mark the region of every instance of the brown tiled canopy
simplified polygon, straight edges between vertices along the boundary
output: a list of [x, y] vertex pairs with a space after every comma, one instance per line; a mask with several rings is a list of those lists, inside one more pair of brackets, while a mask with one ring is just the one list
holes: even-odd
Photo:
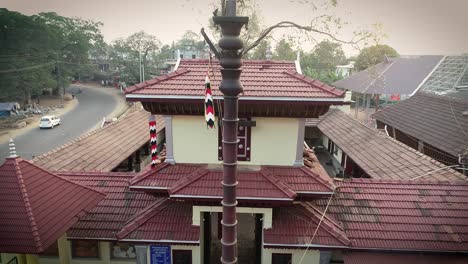
[[397, 141], [383, 133], [367, 127], [355, 119], [338, 110], [330, 110], [322, 119], [318, 125], [321, 132], [331, 140], [372, 178], [379, 179], [409, 179], [424, 176], [423, 179], [446, 180], [466, 180], [467, 177], [456, 171], [445, 167], [447, 166]]

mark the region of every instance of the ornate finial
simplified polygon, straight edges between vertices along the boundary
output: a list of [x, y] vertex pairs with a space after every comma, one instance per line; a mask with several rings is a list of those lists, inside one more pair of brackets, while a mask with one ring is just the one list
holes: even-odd
[[15, 144], [12, 138], [10, 138], [9, 142], [9, 146], [10, 156], [8, 157], [14, 158], [18, 157], [17, 152], [16, 154], [16, 149]]

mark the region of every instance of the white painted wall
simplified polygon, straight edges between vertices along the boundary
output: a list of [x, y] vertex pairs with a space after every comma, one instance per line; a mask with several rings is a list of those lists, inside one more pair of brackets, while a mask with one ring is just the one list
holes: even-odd
[[[296, 154], [296, 148], [299, 126], [299, 119], [289, 118], [253, 118], [256, 122], [256, 126], [251, 129], [251, 161], [245, 162], [239, 162], [239, 164], [252, 165], [293, 165]], [[173, 116], [173, 132], [174, 158], [177, 163], [198, 163], [221, 164], [218, 160], [218, 128], [214, 129], [207, 129], [203, 116]]]

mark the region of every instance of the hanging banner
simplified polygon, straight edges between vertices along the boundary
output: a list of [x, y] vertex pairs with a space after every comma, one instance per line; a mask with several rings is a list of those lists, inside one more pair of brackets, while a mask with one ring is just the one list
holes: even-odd
[[153, 169], [157, 164], [157, 139], [156, 120], [154, 116], [155, 115], [150, 115], [149, 119], [150, 139], [151, 159], [151, 165]]
[[210, 80], [207, 74], [205, 81], [205, 118], [207, 125], [207, 127], [212, 128], [214, 128], [215, 122], [215, 115], [213, 99], [210, 81]]

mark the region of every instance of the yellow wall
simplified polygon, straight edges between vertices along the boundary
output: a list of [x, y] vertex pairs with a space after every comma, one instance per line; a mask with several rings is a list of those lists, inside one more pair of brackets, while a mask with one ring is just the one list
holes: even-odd
[[[271, 264], [272, 262], [272, 253], [288, 253], [292, 254], [292, 263], [290, 264], [296, 264], [300, 263], [300, 261], [305, 251], [306, 250], [286, 249], [282, 249], [264, 248], [263, 250], [262, 261], [263, 264]], [[320, 262], [320, 252], [317, 250], [313, 250], [309, 249], [306, 253], [305, 257], [302, 261], [302, 263], [313, 264], [319, 264]]]
[[[253, 118], [256, 122], [256, 126], [251, 129], [251, 162], [239, 162], [240, 164], [251, 165], [293, 165], [296, 155], [296, 148], [299, 125], [299, 120], [291, 118]], [[174, 156], [176, 163], [207, 163], [212, 164], [221, 163], [218, 160], [218, 128], [214, 129], [207, 129], [203, 116], [198, 117], [192, 116], [173, 116], [173, 136]]]

